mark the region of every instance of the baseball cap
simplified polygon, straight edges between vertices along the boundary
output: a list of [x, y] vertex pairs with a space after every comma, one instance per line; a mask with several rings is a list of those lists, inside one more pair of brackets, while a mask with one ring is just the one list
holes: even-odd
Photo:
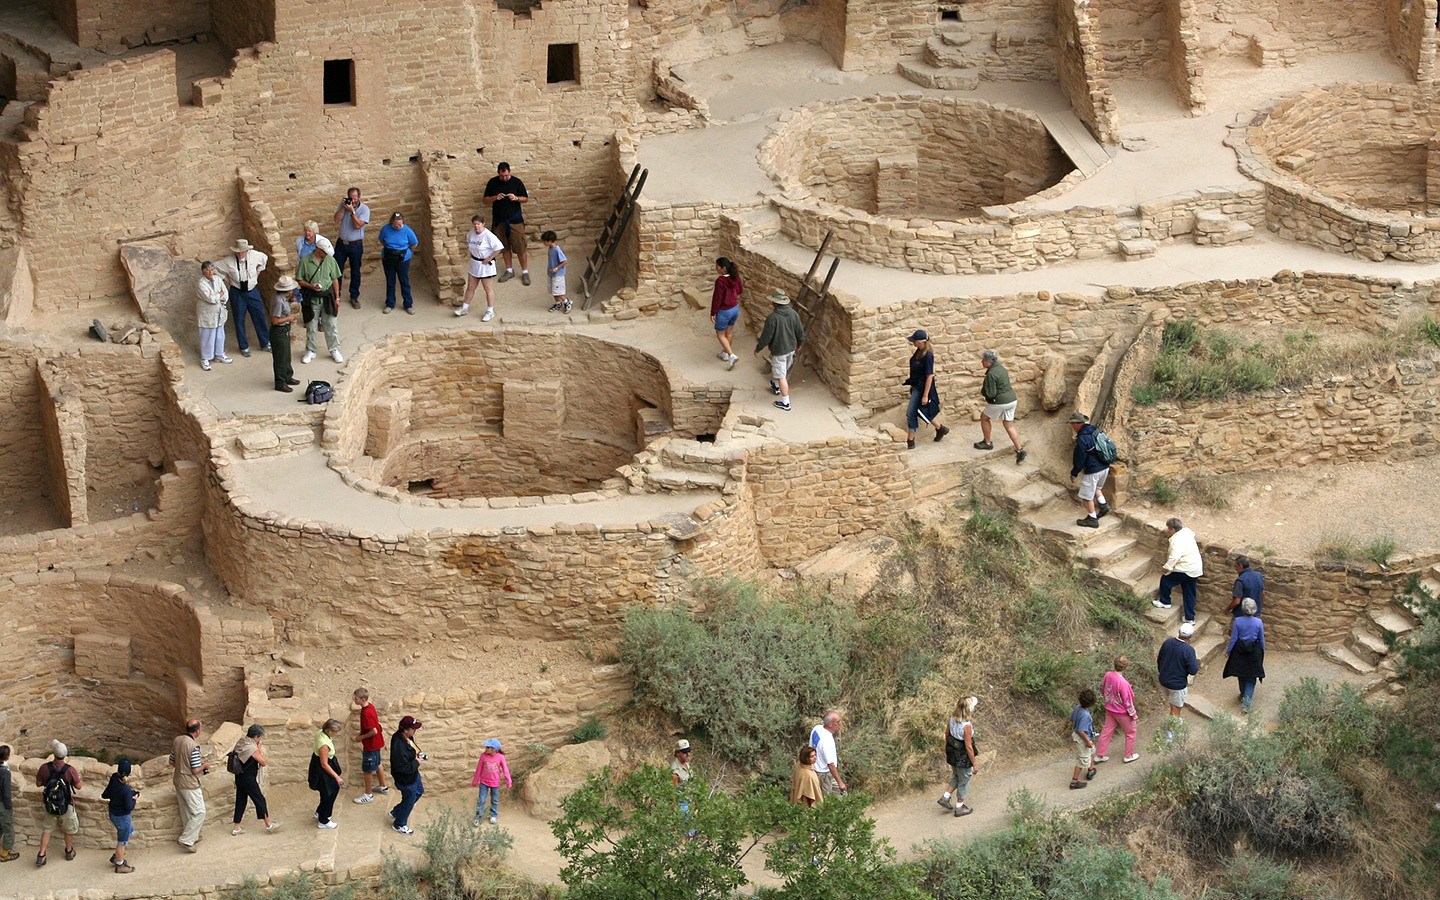
[[928, 333], [922, 329], [917, 329], [907, 340], [912, 343], [917, 341], [928, 340]]
[[692, 748], [688, 739], [681, 739], [677, 741], [676, 748], [677, 752], [681, 751], [690, 752]]
[[1179, 637], [1192, 637], [1195, 631], [1195, 627], [1192, 623], [1187, 622], [1180, 624], [1179, 631]]
[[407, 715], [400, 720], [399, 727], [401, 730], [410, 729], [418, 729], [422, 727], [422, 722], [411, 716]]

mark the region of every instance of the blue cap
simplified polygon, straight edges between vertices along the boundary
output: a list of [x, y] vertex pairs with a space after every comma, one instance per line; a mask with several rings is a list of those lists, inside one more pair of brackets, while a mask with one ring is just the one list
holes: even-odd
[[927, 332], [921, 329], [917, 329], [907, 340], [911, 343], [926, 340], [928, 340], [928, 336]]
[[495, 738], [491, 738], [484, 741], [483, 747], [499, 751], [502, 749], [501, 741]]
[[117, 773], [122, 777], [127, 777], [131, 775], [133, 767], [131, 760], [126, 757], [122, 757], [118, 760], [117, 769]]

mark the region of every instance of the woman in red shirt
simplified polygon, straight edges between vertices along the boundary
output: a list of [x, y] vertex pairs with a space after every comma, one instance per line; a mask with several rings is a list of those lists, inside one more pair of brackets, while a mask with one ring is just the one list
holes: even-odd
[[739, 297], [743, 291], [743, 282], [734, 263], [726, 257], [716, 259], [717, 276], [713, 290], [710, 315], [721, 350], [718, 355], [727, 365], [727, 370], [732, 369], [739, 358], [732, 350], [731, 339], [739, 314]]

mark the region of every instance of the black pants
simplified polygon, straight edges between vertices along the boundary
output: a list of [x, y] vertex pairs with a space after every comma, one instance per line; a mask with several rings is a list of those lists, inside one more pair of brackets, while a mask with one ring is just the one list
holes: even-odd
[[329, 822], [332, 816], [335, 801], [339, 794], [340, 789], [338, 781], [327, 774], [322, 773], [319, 783], [318, 791], [320, 796], [319, 802], [316, 808], [316, 813], [319, 823], [323, 824]]
[[236, 789], [233, 822], [236, 826], [241, 823], [248, 801], [253, 802], [257, 818], [261, 820], [268, 818], [268, 808], [266, 800], [258, 785], [258, 772], [235, 775], [235, 782]]

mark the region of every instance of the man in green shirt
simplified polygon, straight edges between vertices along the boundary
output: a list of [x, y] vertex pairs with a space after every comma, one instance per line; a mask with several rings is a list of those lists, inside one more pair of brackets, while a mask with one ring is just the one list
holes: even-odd
[[991, 441], [992, 421], [999, 420], [1015, 448], [1017, 465], [1025, 460], [1027, 452], [1022, 445], [1014, 420], [1018, 402], [1007, 371], [998, 361], [998, 354], [993, 348], [982, 351], [981, 362], [986, 371], [982, 387], [982, 394], [987, 404], [981, 415], [982, 440], [973, 445], [976, 449], [985, 450], [994, 449]]
[[791, 411], [788, 373], [795, 358], [796, 352], [804, 340], [804, 329], [798, 314], [791, 306], [791, 300], [783, 290], [776, 289], [771, 295], [770, 299], [774, 307], [764, 324], [755, 348], [755, 356], [759, 356], [762, 350], [769, 349], [771, 360], [771, 372], [770, 389], [781, 398], [774, 402], [774, 406], [784, 411]]
[[337, 321], [338, 317], [341, 271], [333, 256], [333, 244], [323, 236], [317, 236], [314, 250], [299, 262], [296, 279], [302, 290], [307, 331], [306, 351], [300, 362], [307, 364], [314, 360], [318, 348], [317, 331], [323, 329], [329, 354], [336, 364], [345, 362], [341, 353]]

